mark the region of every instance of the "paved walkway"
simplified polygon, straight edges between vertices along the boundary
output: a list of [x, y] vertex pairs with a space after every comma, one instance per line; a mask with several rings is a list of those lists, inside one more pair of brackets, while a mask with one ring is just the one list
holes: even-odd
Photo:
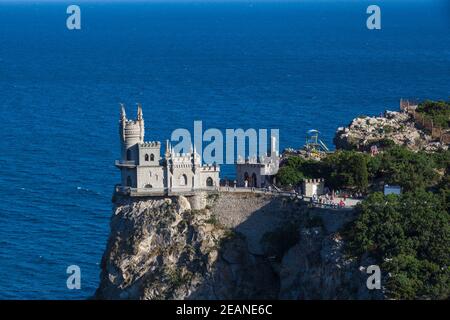
[[[341, 197], [334, 197], [333, 201], [331, 201], [331, 204], [320, 203], [317, 201], [311, 201], [311, 197], [305, 197], [297, 193], [293, 192], [283, 191], [279, 191], [272, 188], [270, 191], [265, 188], [254, 188], [246, 187], [248, 188], [240, 187], [220, 187], [219, 190], [221, 192], [231, 192], [242, 193], [242, 192], [263, 194], [277, 196], [295, 198], [302, 200], [307, 203], [311, 203], [315, 207], [327, 207], [331, 208], [335, 207], [339, 209], [346, 208], [351, 208], [357, 205], [362, 199], [346, 198], [345, 200]], [[345, 205], [344, 207], [339, 207], [340, 201], [343, 201]]]
[[160, 189], [140, 188], [116, 187], [116, 193], [127, 195], [134, 197], [153, 196], [180, 196], [178, 195], [189, 196], [194, 195], [199, 192], [217, 193], [218, 192], [243, 193], [250, 193], [268, 195], [280, 197], [284, 197], [295, 198], [310, 204], [315, 207], [332, 208], [340, 209], [351, 208], [361, 201], [360, 199], [347, 198], [344, 202], [345, 206], [343, 207], [339, 207], [339, 203], [344, 199], [339, 197], [335, 197], [332, 202], [327, 204], [316, 201], [311, 201], [311, 197], [305, 197], [295, 192], [283, 191], [272, 188], [271, 189], [265, 188], [239, 187], [231, 187], [222, 186], [218, 187], [209, 187], [196, 189], [186, 188], [180, 188], [168, 190], [166, 189]]

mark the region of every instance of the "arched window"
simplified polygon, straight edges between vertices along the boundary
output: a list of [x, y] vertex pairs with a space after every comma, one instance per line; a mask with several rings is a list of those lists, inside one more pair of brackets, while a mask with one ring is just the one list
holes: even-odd
[[131, 157], [132, 159], [132, 154], [131, 149], [128, 149], [127, 152], [127, 160], [132, 160]]
[[257, 187], [257, 178], [255, 173], [253, 173], [252, 176], [252, 185], [253, 187]]
[[145, 161], [149, 161], [149, 155], [147, 154], [145, 154]]
[[152, 155], [151, 153], [150, 157], [150, 161], [154, 161], [154, 157], [155, 158], [153, 153]]
[[250, 178], [249, 179], [249, 175], [246, 171], [244, 174], [244, 178], [243, 185], [244, 187], [248, 187]]
[[206, 186], [211, 187], [213, 186], [213, 179], [210, 177], [209, 176], [206, 180]]
[[150, 184], [148, 184], [144, 187], [147, 188], [152, 188], [152, 185]]
[[179, 185], [182, 186], [187, 186], [187, 176], [184, 174], [180, 176], [179, 181]]
[[127, 186], [130, 187], [132, 186], [132, 181], [130, 176], [127, 176]]

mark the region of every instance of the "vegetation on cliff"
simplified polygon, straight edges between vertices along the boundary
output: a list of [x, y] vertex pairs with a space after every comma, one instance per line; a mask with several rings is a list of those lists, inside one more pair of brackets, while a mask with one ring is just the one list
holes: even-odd
[[325, 178], [328, 186], [332, 189], [339, 189], [347, 187], [354, 187], [359, 190], [365, 190], [368, 185], [367, 156], [365, 154], [352, 151], [338, 151], [327, 156], [323, 161], [307, 160], [303, 158], [295, 156], [289, 157], [280, 169], [277, 175], [277, 180], [280, 185], [284, 187], [297, 187], [304, 179], [315, 178]]
[[450, 101], [435, 101], [427, 100], [418, 105], [417, 112], [418, 112], [424, 115], [432, 120], [434, 125], [446, 129], [450, 127]]
[[359, 215], [356, 221], [347, 228], [347, 236], [349, 240], [348, 250], [350, 254], [361, 257], [367, 253], [375, 259], [383, 272], [390, 275], [387, 279], [386, 285], [388, 296], [395, 299], [447, 299], [450, 295], [450, 249], [449, 245], [450, 235], [450, 217], [444, 201], [439, 195], [420, 189], [405, 193], [400, 196], [394, 195], [385, 196], [381, 193], [373, 193], [357, 208]]
[[[282, 186], [296, 186], [305, 178], [325, 178], [327, 186], [333, 189], [345, 189], [366, 191], [368, 196], [357, 208], [358, 218], [346, 227], [343, 234], [348, 243], [347, 253], [351, 256], [361, 259], [368, 256], [380, 266], [387, 279], [385, 285], [389, 299], [446, 299], [450, 297], [450, 216], [449, 212], [450, 184], [450, 150], [433, 153], [414, 152], [403, 146], [393, 146], [374, 156], [356, 151], [337, 151], [320, 161], [308, 160], [298, 157], [289, 157], [279, 171], [278, 180]], [[387, 183], [402, 186], [402, 194], [383, 196], [382, 186]]]
[[399, 184], [403, 189], [402, 196], [392, 195], [385, 196], [379, 192], [371, 194], [357, 208], [359, 215], [356, 221], [347, 228], [349, 244], [349, 253], [361, 257], [366, 254], [374, 257], [384, 273], [388, 274], [386, 288], [389, 297], [397, 299], [446, 299], [450, 297], [450, 221], [449, 206], [450, 184], [450, 151], [429, 154], [421, 152], [415, 153], [400, 147], [394, 147], [386, 152], [369, 160], [370, 176], [374, 179], [381, 178], [388, 183]]
[[340, 150], [326, 156], [322, 161], [308, 160], [295, 156], [288, 157], [277, 174], [277, 182], [284, 187], [297, 187], [305, 178], [324, 178], [328, 187], [333, 190], [342, 189], [349, 189], [361, 191], [381, 191], [380, 187], [385, 183], [399, 185], [407, 192], [419, 188], [427, 188], [435, 186], [441, 179], [440, 175], [450, 164], [450, 151], [442, 151], [437, 153], [415, 152], [400, 146], [394, 146], [375, 156], [360, 152]]

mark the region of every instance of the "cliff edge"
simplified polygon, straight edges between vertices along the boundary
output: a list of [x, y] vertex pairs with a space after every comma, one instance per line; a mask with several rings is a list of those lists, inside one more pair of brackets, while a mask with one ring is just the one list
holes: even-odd
[[162, 198], [125, 198], [115, 199], [109, 240], [101, 263], [101, 281], [94, 297], [100, 299], [379, 299], [384, 297], [381, 291], [373, 292], [366, 288], [367, 275], [365, 269], [371, 261], [359, 261], [344, 254], [344, 243], [338, 231], [355, 216], [352, 210], [337, 211], [332, 209], [309, 208], [296, 200], [248, 193], [222, 193], [205, 196], [206, 203], [203, 209], [193, 209], [192, 200], [182, 196]]

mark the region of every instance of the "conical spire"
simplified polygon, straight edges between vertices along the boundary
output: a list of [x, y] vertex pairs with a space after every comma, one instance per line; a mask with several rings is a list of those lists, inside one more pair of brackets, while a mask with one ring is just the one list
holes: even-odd
[[120, 103], [121, 111], [120, 116], [121, 114], [121, 120], [126, 120], [126, 116], [125, 107], [123, 103]]
[[165, 156], [167, 158], [171, 157], [170, 156], [170, 144], [168, 138], [166, 141]]
[[138, 121], [143, 120], [143, 116], [142, 107], [140, 103], [138, 103], [137, 115], [137, 119]]

